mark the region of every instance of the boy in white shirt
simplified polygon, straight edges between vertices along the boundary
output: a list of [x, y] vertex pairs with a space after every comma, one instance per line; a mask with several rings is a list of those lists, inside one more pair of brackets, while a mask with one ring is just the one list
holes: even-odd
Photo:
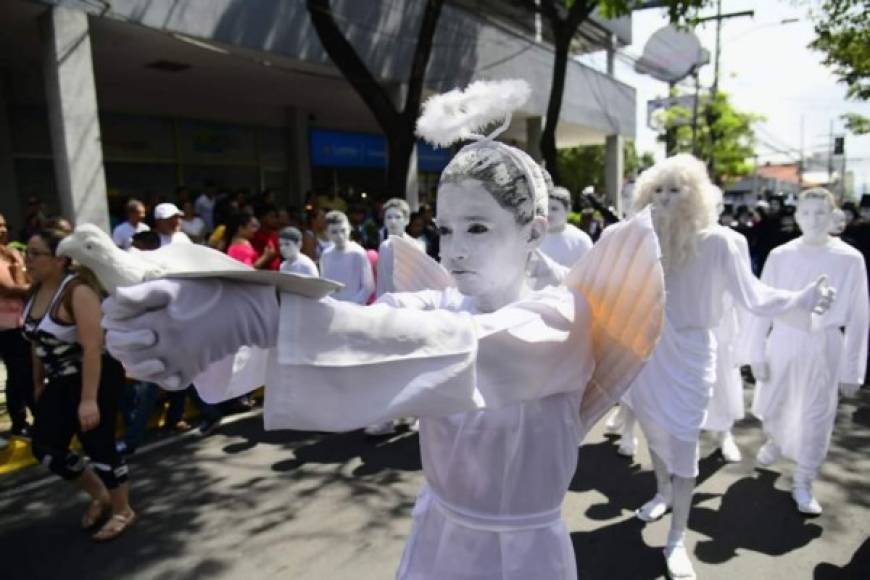
[[344, 288], [333, 295], [334, 299], [352, 302], [365, 305], [375, 290], [374, 276], [365, 250], [358, 244], [349, 239], [350, 229], [349, 220], [345, 214], [337, 210], [333, 210], [326, 214], [327, 230], [328, 236], [333, 245], [325, 251], [321, 257], [320, 262], [322, 277], [344, 283]]
[[301, 253], [302, 237], [301, 231], [294, 227], [290, 226], [282, 229], [279, 233], [279, 249], [281, 254], [284, 259], [281, 263], [280, 267], [280, 271], [300, 274], [315, 277], [319, 276], [318, 270], [316, 264], [307, 256]]
[[140, 201], [136, 199], [130, 199], [126, 205], [126, 210], [127, 220], [114, 228], [112, 235], [114, 243], [120, 248], [125, 250], [130, 248], [133, 236], [137, 233], [150, 230], [149, 226], [143, 221], [146, 214], [146, 210], [144, 204]]

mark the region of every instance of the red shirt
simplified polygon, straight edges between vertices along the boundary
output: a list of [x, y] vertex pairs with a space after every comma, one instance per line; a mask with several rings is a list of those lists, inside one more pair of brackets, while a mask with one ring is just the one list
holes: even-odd
[[277, 256], [264, 269], [279, 271], [281, 260], [281, 256], [279, 250], [278, 232], [271, 231], [261, 228], [255, 234], [251, 243], [256, 251], [258, 256], [262, 255], [266, 246], [271, 246]]

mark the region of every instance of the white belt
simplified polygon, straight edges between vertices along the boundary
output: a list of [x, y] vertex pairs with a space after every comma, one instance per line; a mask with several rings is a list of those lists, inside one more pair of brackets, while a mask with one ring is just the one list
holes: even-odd
[[561, 522], [561, 507], [546, 511], [520, 515], [493, 515], [470, 511], [450, 504], [438, 496], [427, 486], [418, 498], [418, 507], [424, 509], [432, 505], [447, 519], [460, 526], [472, 529], [491, 532], [512, 532], [546, 528]]

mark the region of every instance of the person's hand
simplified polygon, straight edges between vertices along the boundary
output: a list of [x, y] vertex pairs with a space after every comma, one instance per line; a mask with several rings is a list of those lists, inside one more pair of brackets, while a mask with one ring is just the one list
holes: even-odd
[[78, 413], [79, 421], [83, 432], [89, 431], [97, 427], [100, 422], [100, 413], [96, 400], [84, 399], [79, 403]]
[[268, 348], [276, 344], [279, 313], [275, 289], [270, 286], [208, 278], [198, 279], [161, 279], [119, 289], [103, 303], [103, 326], [106, 330], [106, 346], [110, 353], [124, 365], [128, 374], [138, 379], [156, 383], [170, 390], [183, 389], [210, 364], [236, 352], [242, 346], [248, 345]]
[[820, 315], [825, 313], [831, 306], [835, 300], [836, 296], [836, 289], [827, 284], [827, 275], [821, 275], [812, 283], [806, 286], [802, 291], [800, 301], [803, 306], [814, 313]]
[[855, 396], [862, 385], [861, 383], [852, 383], [840, 382], [839, 387], [840, 394], [844, 397], [850, 398]]
[[273, 260], [274, 258], [278, 256], [278, 251], [270, 244], [265, 246], [263, 252], [263, 256], [269, 261]]
[[768, 363], [764, 362], [757, 362], [750, 365], [752, 372], [753, 376], [757, 381], [761, 381], [763, 382], [769, 380], [769, 367]]

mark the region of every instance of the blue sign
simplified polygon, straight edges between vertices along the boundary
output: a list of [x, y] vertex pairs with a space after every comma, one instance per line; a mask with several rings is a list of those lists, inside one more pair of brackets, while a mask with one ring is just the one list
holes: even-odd
[[[315, 166], [328, 167], [350, 167], [380, 169], [386, 168], [386, 140], [384, 136], [372, 134], [344, 132], [322, 129], [311, 129], [309, 139], [311, 165]], [[418, 144], [418, 171], [441, 172], [451, 158], [449, 149], [436, 149], [421, 140]]]

